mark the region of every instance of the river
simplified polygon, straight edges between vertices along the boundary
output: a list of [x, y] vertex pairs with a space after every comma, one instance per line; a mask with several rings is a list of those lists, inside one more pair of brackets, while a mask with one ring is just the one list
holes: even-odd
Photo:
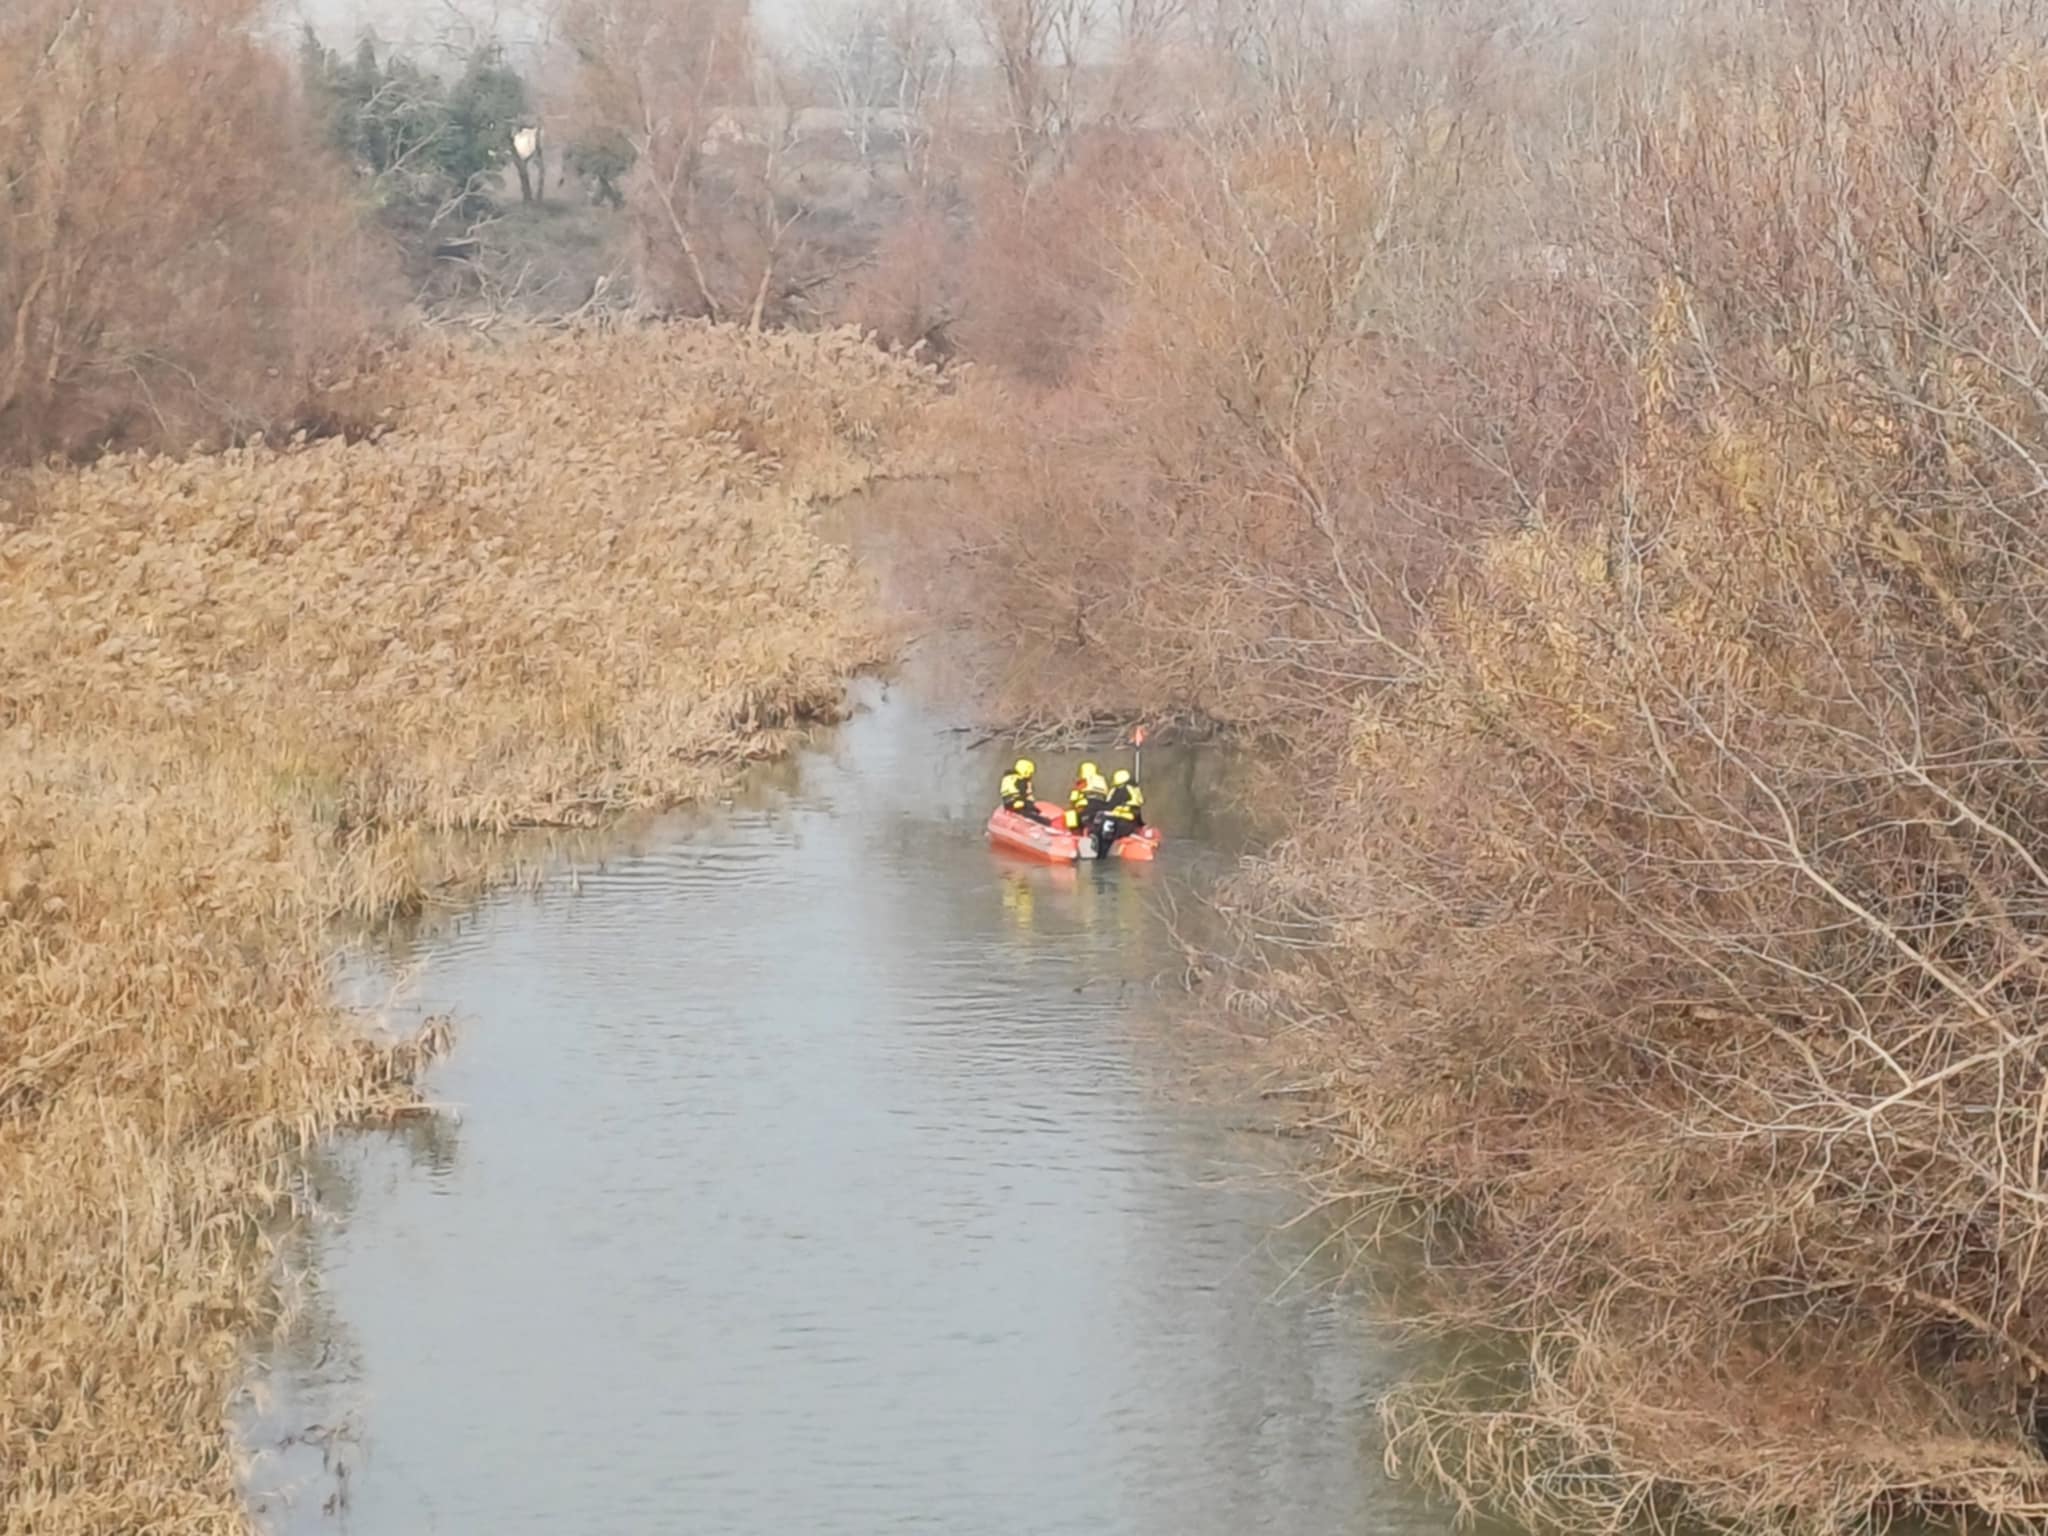
[[858, 714], [813, 751], [756, 774], [733, 803], [656, 822], [604, 860], [372, 956], [354, 985], [374, 990], [409, 972], [407, 1008], [453, 1014], [458, 1044], [427, 1085], [450, 1112], [399, 1131], [339, 1137], [308, 1170], [325, 1210], [295, 1255], [312, 1291], [242, 1422], [252, 1500], [268, 1530], [297, 1533], [945, 1533], [1204, 1536], [1268, 1529], [1302, 1533], [1443, 1531], [1449, 1522], [1379, 1469], [1372, 1402], [1396, 1362], [1322, 1254], [1246, 1105], [1191, 1090], [1190, 1055], [1170, 1034], [1176, 951], [1169, 925], [1226, 865], [1238, 833], [1211, 814], [1217, 765], [1199, 754], [1147, 753], [1147, 800], [1170, 841], [1158, 864], [1035, 869], [991, 852], [981, 836], [1000, 749], [971, 750], [905, 688], [865, 685]]

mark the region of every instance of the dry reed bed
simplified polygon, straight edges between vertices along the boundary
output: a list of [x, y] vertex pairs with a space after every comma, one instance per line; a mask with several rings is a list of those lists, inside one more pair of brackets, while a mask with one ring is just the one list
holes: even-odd
[[[114, 459], [85, 472], [41, 471], [6, 488], [16, 526], [0, 534], [0, 1291], [0, 1532], [242, 1531], [226, 1412], [250, 1338], [274, 1313], [267, 1221], [287, 1198], [292, 1154], [338, 1122], [402, 1110], [416, 1049], [370, 1045], [329, 1001], [326, 926], [338, 912], [373, 918], [430, 896], [422, 849], [433, 831], [577, 823], [695, 795], [804, 720], [833, 713], [846, 675], [888, 652], [864, 577], [805, 526], [808, 500], [849, 490], [911, 456], [930, 377], [843, 337], [763, 338], [700, 328], [552, 337], [492, 351], [439, 344], [401, 359], [390, 431], [376, 441], [251, 448], [197, 461]], [[468, 866], [439, 877], [487, 874], [492, 840], [469, 839]]]

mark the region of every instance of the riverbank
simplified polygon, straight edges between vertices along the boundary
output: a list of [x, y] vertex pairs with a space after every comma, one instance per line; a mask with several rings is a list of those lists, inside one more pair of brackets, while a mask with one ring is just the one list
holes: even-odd
[[399, 359], [384, 433], [372, 441], [256, 446], [197, 461], [111, 459], [87, 471], [40, 471], [0, 489], [0, 1041], [0, 1530], [48, 1535], [117, 1529], [246, 1530], [224, 1416], [250, 1340], [274, 1315], [272, 1221], [290, 1199], [292, 1158], [336, 1123], [405, 1113], [421, 1043], [370, 1045], [330, 1001], [327, 926], [339, 914], [370, 920], [463, 896], [493, 874], [494, 838], [436, 839], [434, 833], [580, 825], [697, 796], [838, 708], [846, 677], [889, 656], [893, 642], [864, 575], [808, 526], [811, 503], [921, 465], [932, 376], [844, 337], [763, 337], [688, 327], [537, 338], [494, 349], [437, 343]]

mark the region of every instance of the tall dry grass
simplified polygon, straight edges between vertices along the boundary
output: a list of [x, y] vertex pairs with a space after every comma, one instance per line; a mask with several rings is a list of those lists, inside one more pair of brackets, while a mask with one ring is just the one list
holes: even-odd
[[891, 642], [849, 557], [809, 531], [805, 505], [915, 460], [929, 377], [844, 337], [766, 338], [686, 328], [556, 336], [489, 351], [451, 344], [422, 349], [374, 389], [399, 401], [378, 441], [249, 448], [207, 459], [113, 458], [83, 472], [43, 471], [5, 483], [0, 561], [0, 1532], [243, 1531], [225, 1415], [252, 1338], [272, 1315], [273, 1220], [292, 1198], [292, 1155], [338, 1122], [405, 1111], [410, 1071], [429, 1042], [369, 1044], [328, 996], [328, 923], [340, 912], [373, 919], [435, 898], [436, 884], [489, 873], [488, 835], [427, 859], [430, 832], [578, 823], [699, 793], [806, 721], [833, 715], [848, 672], [886, 657]]

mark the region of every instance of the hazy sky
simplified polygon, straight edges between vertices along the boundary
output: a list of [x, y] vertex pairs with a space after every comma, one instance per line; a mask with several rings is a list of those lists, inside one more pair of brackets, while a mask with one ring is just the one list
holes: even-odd
[[[279, 0], [280, 9], [295, 32], [302, 21], [310, 21], [330, 46], [349, 45], [367, 24], [380, 38], [419, 55], [450, 41], [460, 50], [468, 40], [495, 35], [513, 49], [534, 44], [546, 36], [550, 6], [546, 0]], [[827, 11], [834, 0], [752, 0], [755, 17], [770, 38], [787, 39], [800, 32], [807, 18]]]

